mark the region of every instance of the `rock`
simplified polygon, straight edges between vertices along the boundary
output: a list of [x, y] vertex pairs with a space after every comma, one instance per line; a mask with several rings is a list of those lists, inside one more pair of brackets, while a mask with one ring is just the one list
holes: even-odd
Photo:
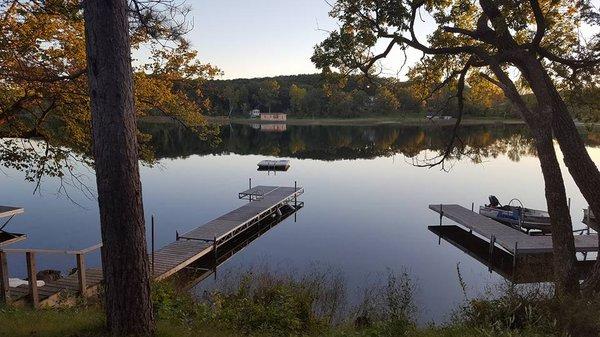
[[36, 275], [38, 280], [41, 280], [47, 283], [48, 282], [55, 281], [61, 278], [61, 271], [55, 270], [41, 270], [43, 271], [39, 271]]

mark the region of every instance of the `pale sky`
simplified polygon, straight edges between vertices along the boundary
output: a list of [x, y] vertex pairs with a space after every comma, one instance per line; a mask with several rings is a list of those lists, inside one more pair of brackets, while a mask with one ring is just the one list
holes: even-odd
[[[187, 36], [195, 49], [199, 51], [200, 59], [220, 68], [225, 74], [223, 78], [246, 78], [311, 73], [319, 72], [310, 61], [313, 51], [313, 47], [328, 36], [326, 31], [335, 29], [336, 24], [328, 15], [330, 6], [324, 0], [189, 0], [188, 4], [192, 6], [193, 29]], [[389, 75], [394, 75], [401, 61], [401, 54], [391, 54], [385, 64], [390, 70]], [[418, 58], [416, 52], [413, 58]]]
[[[328, 15], [330, 5], [324, 0], [187, 0], [187, 4], [192, 7], [191, 19], [194, 27], [187, 37], [191, 42], [194, 49], [198, 50], [200, 59], [220, 68], [225, 74], [223, 78], [244, 78], [311, 73], [319, 72], [310, 61], [314, 46], [324, 39], [327, 35], [326, 31], [335, 29], [336, 24]], [[389, 55], [383, 64], [386, 70], [385, 75], [394, 77], [404, 57], [397, 52]], [[421, 23], [416, 27], [420, 34], [426, 34], [433, 29], [425, 23]], [[418, 60], [421, 54], [411, 50], [408, 64]]]
[[323, 0], [188, 0], [188, 4], [192, 6], [194, 28], [188, 35], [194, 48], [199, 51], [201, 61], [215, 65], [225, 72], [225, 78], [274, 76], [284, 74], [313, 73], [317, 71], [309, 60], [313, 46], [326, 36], [324, 32], [318, 31], [316, 27], [332, 28], [333, 21], [328, 16], [328, 4]]

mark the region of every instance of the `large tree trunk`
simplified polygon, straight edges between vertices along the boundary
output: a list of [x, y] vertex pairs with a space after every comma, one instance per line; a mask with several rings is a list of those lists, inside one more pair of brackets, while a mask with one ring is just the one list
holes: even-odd
[[553, 251], [553, 266], [556, 277], [555, 285], [556, 295], [559, 298], [572, 297], [577, 297], [579, 292], [579, 281], [577, 275], [575, 250], [570, 213], [567, 202], [566, 193], [560, 167], [556, 155], [553, 144], [552, 134], [550, 128], [541, 128], [538, 126], [532, 130], [545, 183], [545, 192], [548, 209], [551, 220]]
[[547, 205], [551, 220], [553, 251], [553, 263], [555, 276], [556, 294], [559, 298], [568, 295], [578, 295], [579, 287], [576, 268], [576, 259], [572, 226], [562, 174], [553, 144], [552, 135], [552, 112], [548, 107], [539, 106], [535, 112], [526, 105], [513, 82], [498, 64], [490, 64], [492, 70], [500, 82], [499, 84], [506, 96], [521, 114], [533, 135], [544, 179]]
[[103, 246], [102, 257], [105, 287], [105, 306], [108, 328], [114, 336], [149, 336], [153, 334], [154, 324], [150, 295], [149, 266], [147, 256], [142, 198], [138, 162], [138, 150], [133, 92], [128, 20], [128, 6], [126, 0], [85, 0], [84, 5], [89, 87], [91, 102], [93, 143]]
[[[538, 100], [542, 99], [551, 106], [554, 133], [561, 149], [566, 166], [578, 187], [594, 214], [600, 214], [600, 172], [588, 153], [565, 103], [540, 61], [532, 57], [526, 62], [527, 68], [526, 75]], [[600, 292], [600, 259], [598, 259], [585, 283], [586, 290], [594, 292]]]

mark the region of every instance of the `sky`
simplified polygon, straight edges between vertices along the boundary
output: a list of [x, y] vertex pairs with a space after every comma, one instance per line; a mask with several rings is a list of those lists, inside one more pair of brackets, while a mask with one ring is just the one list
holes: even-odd
[[[186, 0], [192, 9], [190, 16], [194, 27], [187, 36], [202, 61], [220, 68], [224, 73], [223, 79], [260, 77], [312, 73], [319, 72], [310, 61], [314, 46], [327, 37], [327, 32], [336, 28], [336, 22], [328, 16], [330, 6], [326, 0]], [[404, 58], [397, 49], [383, 61], [384, 75], [402, 78], [404, 73], [397, 74]], [[421, 35], [431, 32], [433, 28], [425, 22], [416, 26], [417, 33]], [[419, 59], [420, 52], [410, 51], [408, 57], [408, 65]], [[596, 5], [600, 4], [600, 0], [593, 0]]]
[[[330, 5], [324, 0], [187, 0], [192, 9], [193, 29], [187, 36], [203, 61], [218, 67], [224, 72], [223, 79], [260, 77], [312, 73], [319, 72], [310, 61], [313, 51], [313, 47], [327, 37], [327, 32], [336, 29], [336, 22], [328, 16]], [[395, 76], [404, 56], [397, 52], [391, 54], [384, 64], [387, 76]], [[419, 57], [417, 53], [412, 53], [409, 58], [414, 61]], [[428, 27], [418, 28], [426, 31]]]
[[188, 35], [194, 48], [199, 51], [199, 55], [202, 61], [210, 63], [220, 68], [225, 73], [224, 78], [244, 78], [270, 76], [285, 74], [313, 73], [317, 71], [310, 61], [313, 46], [326, 37], [326, 33], [318, 29], [332, 29], [335, 23], [328, 16], [329, 5], [323, 0], [189, 0], [187, 4], [192, 5], [193, 29]]

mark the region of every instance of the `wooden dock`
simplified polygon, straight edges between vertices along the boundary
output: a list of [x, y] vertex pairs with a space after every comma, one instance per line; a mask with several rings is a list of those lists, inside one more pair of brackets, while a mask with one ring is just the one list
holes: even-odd
[[[481, 215], [471, 210], [456, 204], [437, 204], [433, 205], [428, 205], [430, 209], [440, 214], [440, 225], [442, 225], [442, 218], [445, 217], [467, 228], [471, 231], [488, 239], [491, 245], [496, 244], [514, 255], [521, 254], [543, 254], [552, 252], [552, 239], [550, 235], [529, 235], [518, 230]], [[575, 235], [575, 247], [577, 252], [585, 253], [598, 251], [598, 234], [591, 234], [589, 235]]]
[[[281, 218], [282, 214], [281, 208], [291, 208], [295, 212], [304, 205], [296, 199], [304, 192], [303, 187], [257, 186], [237, 194], [240, 199], [248, 199], [250, 202], [184, 234], [176, 234], [176, 240], [155, 252], [151, 253], [149, 257], [152, 270], [152, 277], [156, 280], [163, 280], [188, 267], [200, 259], [219, 256], [219, 248], [225, 247], [248, 229], [264, 220]], [[95, 246], [78, 251], [69, 251], [30, 249], [0, 249], [0, 272], [2, 279], [0, 283], [1, 295], [7, 302], [16, 303], [32, 302], [35, 307], [39, 305], [51, 305], [65, 292], [74, 292], [86, 295], [95, 292], [102, 282], [102, 269], [89, 269], [85, 267], [83, 256], [87, 253], [100, 248], [100, 244]], [[39, 253], [59, 253], [77, 255], [78, 273], [48, 283], [41, 287], [35, 286], [35, 256]], [[28, 261], [28, 278], [34, 281], [29, 284], [12, 288], [8, 288], [8, 273], [6, 259], [6, 253], [25, 253]]]
[[[516, 256], [502, 249], [496, 249], [490, 255], [489, 242], [480, 236], [474, 235], [462, 227], [453, 225], [433, 225], [427, 227], [430, 231], [440, 238], [440, 244], [442, 239], [462, 251], [487, 267], [490, 272], [495, 272], [504, 278], [516, 284], [521, 284], [545, 282], [552, 281], [554, 276], [553, 271], [553, 261], [551, 253], [543, 254], [520, 254]], [[580, 280], [585, 279], [595, 264], [595, 260], [586, 260], [576, 261], [577, 272]]]

